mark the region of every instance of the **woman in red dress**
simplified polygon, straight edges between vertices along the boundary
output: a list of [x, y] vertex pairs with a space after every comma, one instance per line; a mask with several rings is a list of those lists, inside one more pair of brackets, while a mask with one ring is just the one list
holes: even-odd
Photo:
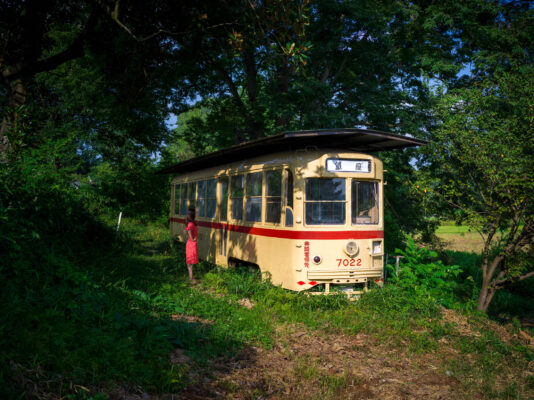
[[195, 209], [191, 208], [187, 211], [186, 222], [186, 227], [184, 231], [188, 234], [188, 239], [186, 245], [186, 261], [189, 275], [189, 279], [192, 284], [196, 283], [196, 281], [193, 277], [193, 265], [199, 263], [197, 246], [198, 228], [195, 219]]

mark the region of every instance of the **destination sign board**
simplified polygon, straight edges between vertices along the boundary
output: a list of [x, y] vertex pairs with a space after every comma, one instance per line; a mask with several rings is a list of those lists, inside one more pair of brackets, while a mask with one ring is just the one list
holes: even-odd
[[350, 172], [371, 173], [371, 160], [338, 159], [330, 158], [326, 162], [326, 170], [329, 172]]

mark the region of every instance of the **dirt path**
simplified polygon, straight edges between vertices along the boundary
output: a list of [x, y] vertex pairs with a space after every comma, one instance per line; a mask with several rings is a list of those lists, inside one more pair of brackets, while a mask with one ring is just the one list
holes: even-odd
[[191, 376], [196, 382], [189, 386], [179, 399], [202, 399], [211, 398], [236, 399], [431, 399], [474, 398], [459, 387], [459, 382], [450, 372], [441, 370], [442, 360], [436, 355], [407, 356], [403, 349], [389, 349], [385, 344], [379, 345], [366, 335], [360, 334], [354, 336], [334, 335], [319, 337], [299, 327], [289, 326], [279, 330], [274, 348], [268, 350], [254, 347], [244, 350], [238, 358], [215, 365], [212, 377]]

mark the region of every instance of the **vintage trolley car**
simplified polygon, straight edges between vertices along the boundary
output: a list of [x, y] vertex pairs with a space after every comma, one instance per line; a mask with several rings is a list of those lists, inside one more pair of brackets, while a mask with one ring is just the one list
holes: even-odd
[[327, 294], [333, 285], [341, 285], [347, 290], [354, 290], [358, 286], [366, 289], [369, 281], [383, 283], [384, 249], [384, 183], [382, 162], [371, 153], [420, 145], [426, 142], [414, 138], [370, 130], [354, 129], [330, 129], [309, 131], [287, 132], [238, 145], [179, 163], [159, 172], [176, 174], [171, 185], [170, 231], [172, 236], [185, 241], [183, 230], [187, 208], [195, 207], [199, 231], [198, 249], [200, 258], [222, 266], [227, 266], [239, 260], [255, 264], [265, 273], [269, 273], [273, 283], [292, 290], [299, 291], [321, 286]]

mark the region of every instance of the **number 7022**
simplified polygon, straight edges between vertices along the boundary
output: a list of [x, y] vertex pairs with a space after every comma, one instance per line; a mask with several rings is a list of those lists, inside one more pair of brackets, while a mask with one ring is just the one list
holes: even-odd
[[336, 260], [338, 263], [338, 267], [343, 265], [344, 266], [361, 266], [362, 259], [361, 261], [361, 259], [336, 259]]

